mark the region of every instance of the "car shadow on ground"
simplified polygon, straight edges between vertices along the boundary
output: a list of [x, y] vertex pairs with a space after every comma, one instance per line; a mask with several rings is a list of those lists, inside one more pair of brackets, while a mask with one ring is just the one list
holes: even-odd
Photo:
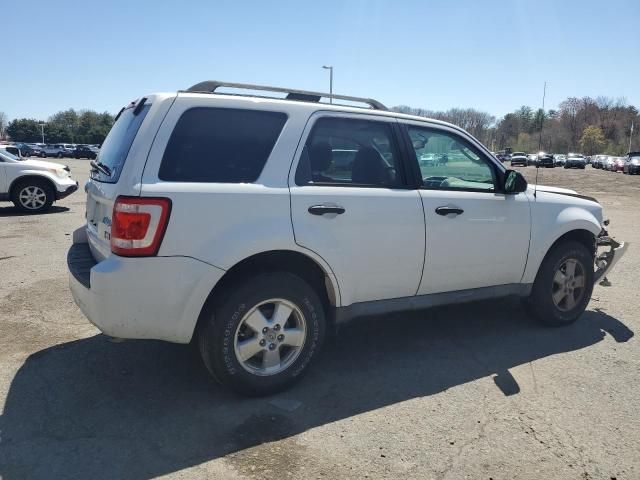
[[464, 383], [496, 374], [495, 382], [505, 395], [517, 395], [520, 387], [507, 370], [523, 363], [592, 346], [609, 335], [617, 342], [626, 342], [635, 334], [622, 323], [603, 313], [589, 310], [577, 324], [563, 328], [543, 328], [526, 317], [517, 301], [507, 300], [435, 309], [423, 312], [362, 320], [342, 328], [337, 336], [327, 347], [310, 373], [293, 389], [271, 398], [249, 399], [236, 396], [210, 380], [194, 350], [187, 346], [148, 341], [112, 342], [102, 335], [54, 346], [31, 355], [15, 375], [0, 420], [0, 477], [4, 480], [24, 478], [44, 478], [141, 479], [170, 473], [271, 441], [287, 438], [312, 428], [417, 397], [429, 396]]
[[0, 207], [0, 218], [5, 217], [17, 217], [26, 216], [47, 215], [59, 213], [69, 212], [71, 210], [67, 207], [53, 205], [55, 206], [51, 206], [49, 210], [45, 212], [37, 213], [25, 212], [20, 210], [13, 206]]

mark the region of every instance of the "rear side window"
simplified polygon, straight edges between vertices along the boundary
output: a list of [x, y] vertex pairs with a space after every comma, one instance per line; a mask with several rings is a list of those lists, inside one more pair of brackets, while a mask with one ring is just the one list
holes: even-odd
[[391, 126], [386, 122], [348, 118], [323, 117], [317, 120], [307, 140], [300, 159], [295, 180], [297, 185], [321, 185], [399, 188], [405, 184], [401, 160], [396, 148]]
[[180, 117], [170, 138], [162, 160], [159, 172], [159, 178], [164, 181], [187, 182], [249, 183], [257, 180], [285, 124], [287, 117], [285, 113], [251, 110], [198, 107], [188, 110]]
[[91, 171], [91, 178], [98, 181], [106, 183], [116, 183], [119, 177], [132, 144], [135, 137], [151, 105], [147, 104], [134, 116], [135, 108], [128, 108], [122, 112], [105, 139], [97, 158], [98, 162], [107, 167], [110, 175], [95, 169]]

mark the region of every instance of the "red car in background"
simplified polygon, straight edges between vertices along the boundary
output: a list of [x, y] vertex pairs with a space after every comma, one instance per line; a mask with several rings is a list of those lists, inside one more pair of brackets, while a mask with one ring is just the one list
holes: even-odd
[[615, 157], [613, 163], [611, 167], [611, 171], [615, 172], [622, 171], [623, 173], [624, 169], [625, 159], [624, 157]]

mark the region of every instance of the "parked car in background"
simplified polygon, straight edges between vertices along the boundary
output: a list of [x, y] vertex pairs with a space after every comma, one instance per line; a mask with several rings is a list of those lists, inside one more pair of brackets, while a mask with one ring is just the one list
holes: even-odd
[[615, 172], [619, 172], [623, 171], [626, 158], [624, 157], [614, 157], [614, 160], [611, 166], [611, 171]]
[[26, 144], [28, 148], [28, 152], [27, 156], [34, 157], [43, 157], [44, 155], [42, 147], [40, 145], [31, 143], [32, 144]]
[[640, 152], [630, 152], [627, 157], [623, 169], [623, 173], [627, 174], [631, 174], [631, 175], [640, 173]]
[[530, 166], [536, 166], [538, 157], [536, 154], [529, 154], [527, 157], [527, 165]]
[[564, 165], [564, 169], [573, 168], [585, 169], [586, 165], [586, 160], [584, 156], [580, 154], [574, 153], [569, 153], [566, 158]]
[[43, 151], [45, 157], [51, 157], [64, 158], [62, 157], [72, 158], [74, 155], [75, 147], [73, 147], [69, 144], [49, 144], [44, 146]]
[[555, 167], [553, 155], [548, 153], [542, 152], [541, 151], [538, 155], [538, 166], [548, 168], [553, 168]]
[[564, 166], [566, 161], [566, 155], [560, 154], [555, 154], [554, 157], [554, 162], [556, 166]]
[[[268, 395], [288, 388], [302, 377], [317, 355], [330, 328], [351, 318], [508, 295], [520, 296], [538, 320], [552, 326], [570, 325], [580, 317], [589, 302], [593, 287], [623, 254], [627, 244], [615, 242], [606, 232], [601, 204], [572, 190], [537, 185], [536, 194], [519, 172], [505, 169], [474, 137], [456, 126], [420, 117], [396, 114], [374, 100], [334, 95], [330, 98], [364, 103], [369, 109], [319, 102], [328, 94], [259, 86], [262, 92], [288, 93], [287, 99], [218, 93], [218, 86], [254, 92], [256, 86], [204, 81], [182, 92], [147, 95], [123, 108], [108, 135], [86, 185], [86, 224], [74, 232], [67, 260], [71, 293], [80, 309], [104, 334], [118, 338], [151, 339], [197, 345], [207, 370], [223, 384], [247, 395]], [[332, 149], [356, 150], [348, 170], [335, 170]], [[450, 160], [434, 169], [419, 164], [420, 156], [431, 153]], [[596, 258], [596, 244], [610, 250]]]
[[70, 177], [70, 168], [51, 162], [21, 158], [12, 155], [3, 145], [0, 149], [0, 201], [11, 201], [19, 210], [32, 213], [40, 213], [49, 209], [54, 201], [64, 198], [78, 189], [78, 183]]
[[92, 159], [96, 159], [98, 154], [99, 150], [92, 146], [86, 145], [80, 145], [75, 148], [73, 156], [77, 159], [84, 158]]
[[522, 152], [515, 152], [511, 154], [510, 165], [513, 166], [522, 166], [526, 167], [527, 165], [527, 157], [526, 153]]
[[604, 160], [608, 157], [605, 155], [596, 155], [593, 159], [592, 163], [591, 164], [592, 168], [598, 169], [602, 169], [603, 168], [603, 164]]
[[612, 171], [612, 168], [616, 157], [612, 156], [607, 156], [603, 161], [602, 165], [603, 170]]

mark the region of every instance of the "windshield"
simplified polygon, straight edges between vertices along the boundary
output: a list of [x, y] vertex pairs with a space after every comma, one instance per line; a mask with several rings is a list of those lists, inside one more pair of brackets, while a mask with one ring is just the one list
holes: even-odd
[[0, 158], [1, 156], [3, 161], [12, 161], [16, 162], [21, 160], [20, 158], [14, 155], [3, 149], [1, 150], [0, 151]]
[[134, 115], [135, 108], [129, 108], [123, 111], [120, 116], [111, 129], [104, 142], [98, 154], [96, 161], [105, 167], [110, 171], [110, 175], [95, 169], [91, 171], [91, 178], [98, 181], [108, 183], [117, 183], [119, 177], [136, 134], [150, 107], [147, 103], [138, 114]]

